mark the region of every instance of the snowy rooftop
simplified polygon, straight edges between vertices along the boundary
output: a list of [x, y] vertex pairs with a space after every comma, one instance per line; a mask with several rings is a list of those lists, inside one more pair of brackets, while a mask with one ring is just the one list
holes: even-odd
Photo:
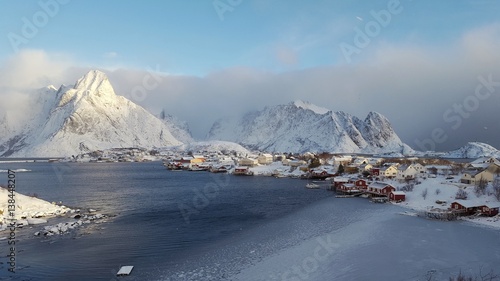
[[403, 191], [393, 191], [392, 193], [396, 195], [405, 195], [407, 194]]
[[372, 183], [367, 187], [372, 188], [381, 189], [387, 186], [390, 186], [390, 184], [381, 182], [374, 182]]

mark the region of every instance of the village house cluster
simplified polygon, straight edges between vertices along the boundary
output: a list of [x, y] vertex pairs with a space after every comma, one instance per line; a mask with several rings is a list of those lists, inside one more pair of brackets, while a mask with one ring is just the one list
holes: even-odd
[[[461, 186], [464, 190], [468, 187], [491, 185], [500, 174], [500, 162], [497, 158], [486, 157], [480, 158], [468, 163], [457, 163], [440, 159], [410, 158], [388, 158], [352, 155], [316, 154], [308, 152], [302, 154], [280, 153], [276, 154], [264, 153], [245, 153], [234, 151], [202, 151], [190, 152], [170, 150], [162, 151], [151, 151], [134, 148], [123, 148], [104, 151], [98, 151], [75, 157], [77, 160], [86, 159], [92, 162], [127, 162], [136, 161], [163, 160], [164, 166], [170, 170], [205, 171], [216, 173], [229, 173], [234, 175], [288, 177], [316, 180], [327, 180], [330, 189], [336, 192], [337, 197], [368, 197], [377, 202], [403, 202], [408, 200], [407, 193], [412, 190], [405, 190], [404, 186], [418, 184], [427, 179], [438, 177]], [[469, 200], [457, 196], [456, 200], [447, 203], [447, 211], [462, 215], [469, 215], [480, 214], [488, 216], [494, 216], [498, 214], [500, 205], [496, 202], [484, 202], [476, 200]]]

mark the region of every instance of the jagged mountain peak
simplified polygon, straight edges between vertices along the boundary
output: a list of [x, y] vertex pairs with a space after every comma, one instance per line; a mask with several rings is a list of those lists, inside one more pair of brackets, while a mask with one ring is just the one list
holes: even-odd
[[78, 80], [74, 87], [61, 86], [58, 90], [54, 88], [39, 92], [38, 101], [33, 100], [35, 108], [29, 121], [21, 132], [0, 141], [0, 156], [16, 156], [20, 157], [33, 156], [71, 156], [91, 150], [106, 149], [116, 147], [141, 147], [146, 148], [159, 147], [183, 144], [174, 137], [166, 124], [140, 106], [122, 96], [116, 95], [107, 77], [103, 72], [95, 70], [89, 72]]
[[279, 105], [246, 114], [240, 119], [219, 120], [213, 126], [208, 135], [209, 140], [223, 140], [236, 142], [252, 149], [279, 152], [301, 152], [310, 151], [321, 152], [326, 151], [330, 152], [371, 153], [410, 151], [409, 147], [403, 144], [392, 128], [390, 122], [381, 114], [374, 112], [370, 113], [364, 121], [346, 112], [334, 112], [307, 102], [296, 101], [286, 105]]
[[107, 76], [104, 72], [97, 70], [91, 70], [81, 78], [77, 80], [76, 84], [70, 89], [62, 85], [58, 91], [59, 99], [58, 107], [63, 107], [72, 101], [74, 105], [83, 99], [87, 99], [89, 102], [94, 103], [110, 104], [115, 103], [118, 97], [115, 93], [113, 88]]
[[313, 104], [307, 101], [297, 100], [291, 103], [291, 105], [292, 103], [295, 107], [313, 111], [314, 112], [318, 114], [325, 114], [329, 112], [330, 110], [327, 109]]
[[111, 86], [111, 85], [107, 76], [104, 72], [97, 70], [91, 70], [81, 78], [78, 80], [74, 87], [74, 89], [83, 90], [95, 90], [103, 86]]

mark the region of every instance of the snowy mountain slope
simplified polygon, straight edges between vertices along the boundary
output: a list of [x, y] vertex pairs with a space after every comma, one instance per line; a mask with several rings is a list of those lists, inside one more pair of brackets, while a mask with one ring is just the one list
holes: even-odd
[[252, 153], [242, 146], [238, 144], [233, 142], [223, 141], [213, 141], [207, 141], [193, 142], [176, 147], [177, 150], [188, 152], [190, 151], [195, 152], [220, 152], [224, 151], [227, 153], [236, 153], [242, 155], [248, 155]]
[[189, 143], [194, 142], [188, 123], [185, 121], [183, 121], [174, 116], [167, 114], [163, 111], [162, 111], [158, 118], [160, 118], [167, 127], [173, 136], [178, 140], [183, 143]]
[[63, 86], [57, 91], [52, 87], [48, 87], [46, 91], [41, 91], [37, 101], [40, 105], [35, 111], [30, 121], [18, 132], [0, 145], [0, 156], [34, 157], [69, 156], [94, 150], [116, 147], [157, 147], [183, 144], [173, 137], [166, 125], [160, 120], [141, 107], [121, 96], [116, 95], [106, 75], [99, 71], [91, 71], [78, 80], [75, 86], [71, 88]]
[[388, 120], [379, 113], [372, 112], [363, 120], [343, 112], [333, 112], [302, 101], [297, 101], [288, 104], [271, 107], [267, 107], [260, 111], [247, 113], [240, 119], [223, 119], [214, 123], [207, 137], [210, 140], [224, 140], [236, 142], [250, 148], [264, 151], [297, 152], [303, 152], [307, 151], [318, 152], [327, 151], [331, 152], [364, 153], [407, 152], [413, 151], [399, 139]]
[[490, 145], [484, 143], [478, 142], [470, 142], [456, 150], [444, 153], [441, 157], [444, 158], [470, 158], [491, 157], [500, 158], [500, 151]]

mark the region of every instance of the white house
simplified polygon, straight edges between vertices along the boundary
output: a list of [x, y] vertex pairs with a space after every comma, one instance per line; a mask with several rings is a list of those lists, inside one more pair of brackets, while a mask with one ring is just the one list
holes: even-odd
[[418, 173], [422, 175], [426, 173], [426, 169], [425, 166], [424, 166], [419, 163], [414, 163], [409, 166], [413, 166], [413, 167]]
[[271, 164], [273, 161], [273, 156], [270, 154], [264, 154], [266, 153], [259, 155], [257, 159], [259, 164], [266, 165]]
[[400, 165], [397, 170], [397, 174], [396, 179], [401, 180], [410, 179], [414, 179], [417, 172], [412, 166], [408, 165]]

